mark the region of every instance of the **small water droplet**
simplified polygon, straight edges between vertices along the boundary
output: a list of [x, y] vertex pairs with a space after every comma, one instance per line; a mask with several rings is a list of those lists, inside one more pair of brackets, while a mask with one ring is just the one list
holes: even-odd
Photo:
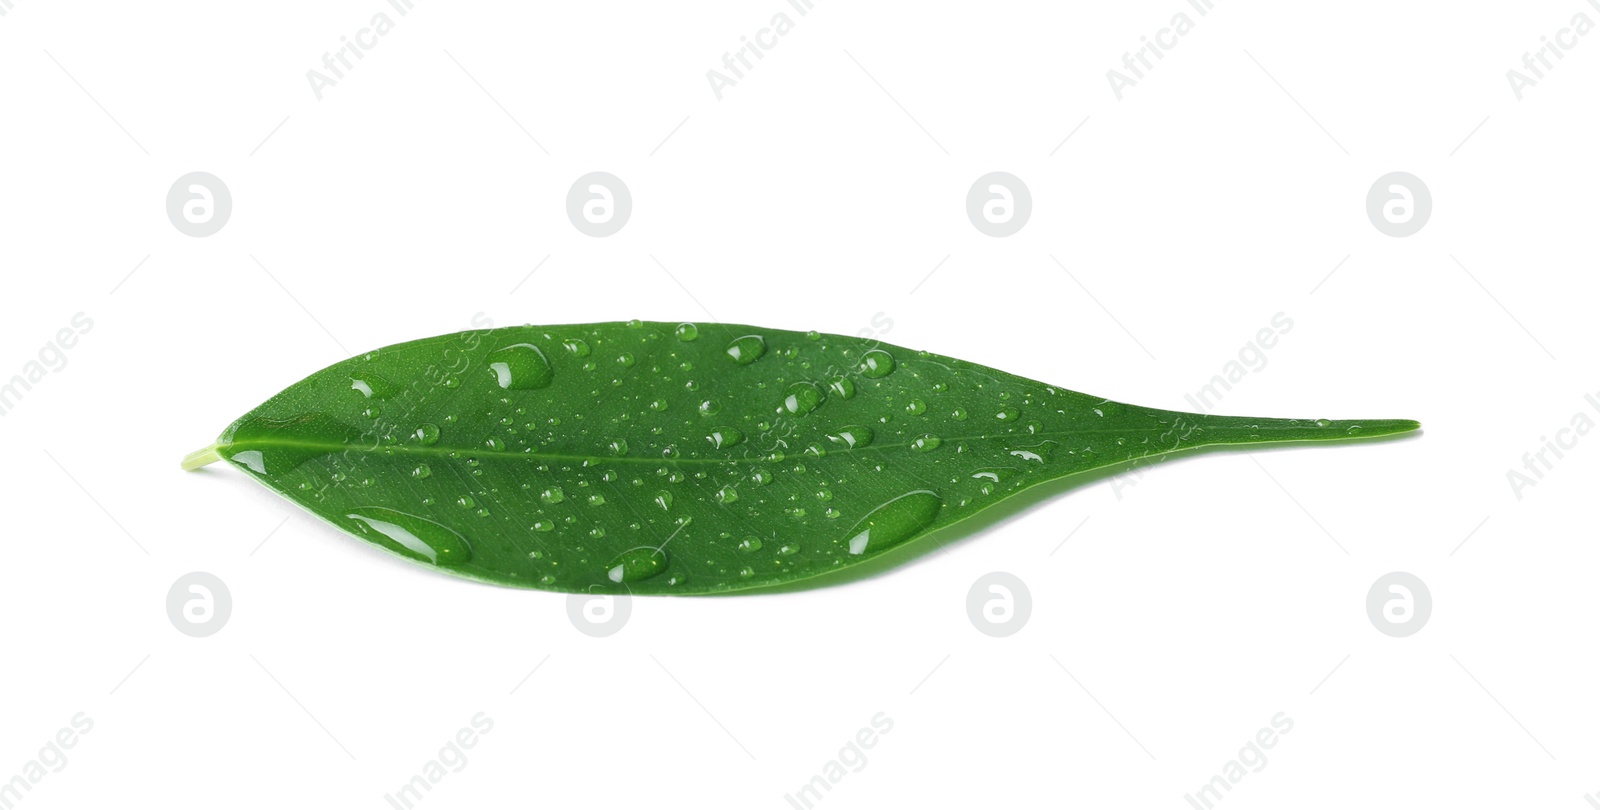
[[425, 479], [431, 475], [431, 470], [427, 464], [423, 463], [416, 466], [412, 472], [413, 477], [420, 479]]
[[1327, 419], [1318, 419], [1315, 423], [1317, 427], [1324, 428], [1332, 426], [1332, 421]]
[[620, 354], [615, 361], [624, 368], [630, 368], [636, 363], [634, 356], [630, 353], [624, 353]]
[[589, 345], [584, 340], [575, 338], [566, 340], [563, 343], [564, 348], [573, 355], [580, 358], [589, 356], [591, 352]]
[[543, 502], [550, 504], [555, 504], [560, 503], [565, 500], [564, 490], [560, 487], [550, 487], [541, 492], [540, 497]]
[[673, 502], [673, 495], [665, 491], [659, 491], [654, 497], [653, 502], [658, 506], [665, 511], [669, 511]]
[[726, 485], [721, 488], [715, 493], [715, 497], [718, 502], [724, 504], [730, 504], [738, 500], [739, 496], [737, 491], [732, 485]]
[[440, 437], [440, 431], [438, 427], [430, 423], [424, 423], [415, 429], [413, 436], [418, 443], [425, 446], [430, 446], [436, 444]]
[[615, 456], [623, 456], [627, 454], [629, 446], [626, 440], [620, 438], [610, 442], [607, 446], [611, 454]]
[[925, 413], [927, 409], [926, 403], [920, 399], [912, 399], [905, 405], [905, 411], [912, 415], [921, 415]]
[[1007, 422], [1014, 421], [1020, 414], [1020, 410], [1010, 407], [1000, 409], [995, 415], [995, 418], [1003, 422]]
[[696, 325], [692, 323], [683, 323], [676, 326], [675, 333], [679, 340], [685, 342], [691, 342], [697, 339], [700, 334]]
[[836, 377], [829, 382], [829, 390], [835, 395], [843, 399], [851, 399], [855, 394], [855, 387], [853, 382], [847, 378], [843, 377]]
[[930, 434], [923, 434], [912, 441], [909, 446], [913, 451], [922, 452], [927, 452], [936, 449], [943, 443], [940, 437]]
[[749, 552], [759, 551], [762, 547], [762, 542], [758, 537], [750, 536], [742, 540], [737, 546], [740, 551]]

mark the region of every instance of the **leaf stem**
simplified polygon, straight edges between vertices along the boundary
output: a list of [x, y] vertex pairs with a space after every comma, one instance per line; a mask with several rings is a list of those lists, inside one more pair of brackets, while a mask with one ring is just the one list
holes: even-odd
[[222, 459], [217, 451], [221, 444], [214, 444], [205, 448], [190, 453], [183, 458], [181, 464], [182, 469], [186, 471], [192, 471]]

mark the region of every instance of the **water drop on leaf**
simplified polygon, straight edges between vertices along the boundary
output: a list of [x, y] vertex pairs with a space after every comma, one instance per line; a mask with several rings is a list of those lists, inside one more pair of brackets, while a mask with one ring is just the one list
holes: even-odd
[[460, 534], [438, 523], [413, 515], [382, 507], [363, 507], [344, 516], [355, 521], [356, 531], [379, 545], [404, 556], [438, 565], [460, 565], [471, 560], [471, 547]]
[[637, 547], [623, 552], [606, 565], [606, 576], [613, 583], [634, 582], [656, 576], [667, 568], [667, 557], [662, 549], [651, 547]]
[[937, 494], [929, 490], [918, 490], [900, 496], [877, 507], [846, 534], [848, 551], [852, 555], [861, 555], [868, 552], [877, 553], [900, 543], [920, 532], [923, 527], [929, 524], [942, 506], [942, 502]]
[[732, 360], [740, 365], [749, 365], [766, 353], [765, 339], [758, 335], [745, 335], [734, 340], [727, 346], [726, 353]]
[[511, 390], [529, 390], [545, 388], [553, 381], [553, 371], [542, 351], [532, 344], [518, 343], [491, 352], [489, 366], [500, 388]]

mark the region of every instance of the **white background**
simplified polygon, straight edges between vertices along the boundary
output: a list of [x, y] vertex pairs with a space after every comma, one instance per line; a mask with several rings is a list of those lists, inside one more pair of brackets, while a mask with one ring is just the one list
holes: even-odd
[[[867, 6], [822, 0], [804, 18], [782, 3], [455, 5], [423, 0], [401, 18], [381, 0], [277, 3], [14, 3], [0, 21], [0, 263], [5, 279], [0, 380], [19, 372], [80, 311], [94, 326], [0, 421], [6, 506], [0, 781], [16, 776], [79, 711], [94, 723], [19, 807], [374, 807], [411, 778], [479, 711], [495, 724], [420, 807], [620, 806], [781, 807], [880, 711], [894, 724], [819, 807], [1070, 805], [1179, 808], [1280, 711], [1295, 724], [1222, 801], [1231, 807], [1582, 807], [1600, 788], [1596, 741], [1594, 488], [1600, 439], [1581, 438], [1537, 485], [1514, 494], [1506, 472], [1592, 406], [1595, 135], [1600, 36], [1583, 37], [1519, 102], [1504, 74], [1590, 5], [1571, 0], [1476, 11], [1454, 4], [1283, 4], [1222, 0], [1203, 18], [1185, 3]], [[850, 334], [889, 318], [883, 338], [1128, 402], [1179, 409], [1280, 311], [1295, 325], [1215, 411], [1266, 416], [1419, 418], [1423, 434], [1386, 443], [1198, 455], [1068, 492], [881, 577], [824, 590], [737, 599], [637, 599], [621, 633], [596, 640], [569, 622], [565, 596], [476, 585], [410, 566], [326, 527], [233, 470], [181, 473], [176, 461], [285, 384], [356, 351], [468, 327], [478, 312], [499, 324], [698, 319]], [[633, 217], [614, 237], [582, 236], [565, 215], [567, 187], [588, 171], [611, 171], [632, 189]], [[1008, 239], [980, 235], [963, 211], [969, 185], [989, 171], [1011, 171], [1032, 189], [1032, 219]], [[1389, 171], [1413, 172], [1432, 190], [1432, 219], [1413, 237], [1383, 236], [1365, 215], [1367, 188]], [[1435, 602], [1428, 625], [1408, 639], [1379, 634], [1365, 612], [1367, 588], [1391, 570], [1419, 575]], [[168, 587], [191, 570], [215, 573], [232, 592], [232, 619], [209, 639], [179, 634], [164, 609]], [[968, 587], [991, 570], [1015, 573], [1033, 594], [1029, 624], [1009, 639], [980, 635], [966, 615]], [[210, 171], [232, 190], [232, 217], [216, 236], [189, 238], [168, 222], [163, 201], [175, 178]], [[1195, 27], [1119, 102], [1105, 74], [1182, 10]], [[795, 27], [718, 101], [705, 73], [783, 10]], [[305, 75], [382, 10], [395, 27], [318, 101]]]

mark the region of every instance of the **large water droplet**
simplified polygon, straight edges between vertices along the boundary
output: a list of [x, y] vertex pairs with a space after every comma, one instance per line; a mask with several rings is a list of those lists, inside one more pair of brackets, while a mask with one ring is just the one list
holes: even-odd
[[786, 390], [783, 405], [784, 410], [791, 414], [802, 415], [813, 411], [822, 403], [824, 396], [821, 389], [808, 382], [799, 382], [792, 385]]
[[[259, 417], [249, 419], [232, 428], [228, 436], [229, 443], [217, 450], [221, 456], [240, 464], [259, 474], [282, 475], [312, 459], [339, 451], [343, 446], [362, 440], [357, 427], [319, 412], [282, 420]], [[338, 444], [330, 444], [329, 439], [342, 436]]]
[[396, 392], [400, 387], [396, 384], [379, 375], [369, 372], [361, 372], [351, 377], [351, 388], [364, 398], [384, 399]]
[[589, 345], [582, 339], [573, 338], [563, 341], [563, 345], [566, 350], [575, 356], [580, 358], [589, 356], [591, 352]]
[[744, 440], [744, 436], [740, 431], [730, 428], [720, 428], [711, 432], [707, 437], [714, 448], [720, 449], [737, 445]]
[[445, 526], [417, 516], [381, 507], [363, 507], [345, 516], [358, 522], [356, 532], [384, 547], [408, 557], [438, 565], [462, 565], [471, 559], [471, 549], [465, 538]]
[[665, 570], [667, 566], [667, 558], [663, 549], [652, 547], [638, 547], [624, 551], [607, 564], [607, 578], [616, 583], [633, 582], [653, 577]]
[[860, 555], [869, 552], [877, 553], [906, 541], [917, 534], [931, 522], [942, 506], [942, 500], [931, 490], [918, 490], [906, 494], [878, 506], [853, 528], [848, 533], [848, 550], [851, 555]]
[[766, 351], [765, 339], [758, 335], [746, 335], [735, 339], [729, 345], [726, 350], [727, 355], [740, 365], [748, 365], [761, 357]]
[[874, 348], [863, 355], [857, 369], [862, 376], [875, 379], [886, 377], [895, 369], [895, 361], [887, 352]]
[[870, 444], [874, 435], [870, 428], [863, 426], [848, 426], [826, 435], [831, 442], [850, 448], [864, 447]]
[[495, 375], [499, 386], [503, 389], [516, 390], [526, 390], [544, 388], [551, 383], [553, 372], [545, 356], [539, 348], [531, 344], [521, 343], [499, 349], [491, 353], [489, 367]]
[[427, 446], [436, 444], [440, 436], [440, 431], [438, 427], [430, 423], [424, 423], [416, 428], [412, 436], [419, 444]]
[[1008, 451], [1010, 455], [1028, 461], [1043, 463], [1048, 463], [1057, 444], [1053, 441], [1046, 441], [1037, 445], [1014, 448]]

